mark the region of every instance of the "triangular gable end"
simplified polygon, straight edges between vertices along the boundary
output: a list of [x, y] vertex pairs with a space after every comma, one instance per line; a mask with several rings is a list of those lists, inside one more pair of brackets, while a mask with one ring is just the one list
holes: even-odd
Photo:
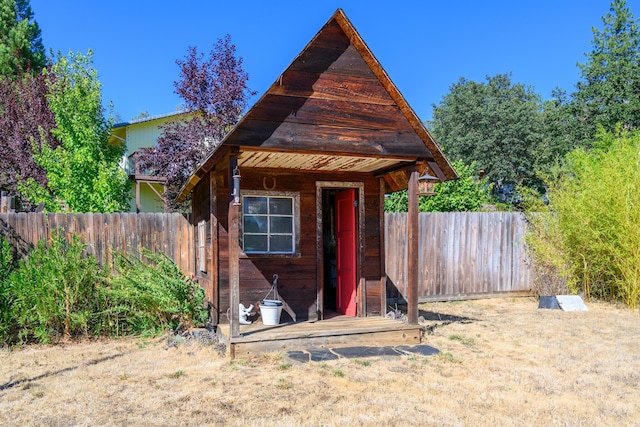
[[[443, 181], [457, 178], [456, 173], [444, 156], [424, 126], [368, 48], [342, 10], [338, 9], [330, 19], [260, 99], [225, 138], [218, 150], [209, 157], [183, 188], [181, 199], [193, 188], [204, 172], [210, 170], [214, 162], [219, 160], [224, 147], [238, 146], [243, 150], [263, 151], [267, 153], [287, 152], [294, 163], [301, 160], [294, 156], [330, 155], [377, 159], [376, 163], [368, 162], [370, 170], [390, 170], [384, 177], [392, 190], [406, 188], [407, 171], [391, 166], [400, 162], [420, 162]], [[266, 156], [262, 155], [258, 161], [264, 166]], [[241, 157], [239, 161], [251, 164], [250, 159]], [[318, 158], [316, 164], [326, 162], [326, 157]], [[286, 167], [281, 161], [273, 164]]]

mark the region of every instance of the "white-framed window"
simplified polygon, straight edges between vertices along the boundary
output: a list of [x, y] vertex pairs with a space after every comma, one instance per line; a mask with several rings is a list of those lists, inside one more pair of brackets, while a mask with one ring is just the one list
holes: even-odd
[[285, 192], [257, 192], [253, 194], [245, 194], [242, 198], [242, 209], [243, 249], [246, 254], [296, 254], [296, 239], [299, 226], [299, 216], [297, 212], [299, 204], [297, 194]]
[[198, 238], [198, 269], [202, 272], [206, 272], [205, 252], [206, 238], [206, 223], [204, 219], [197, 224]]

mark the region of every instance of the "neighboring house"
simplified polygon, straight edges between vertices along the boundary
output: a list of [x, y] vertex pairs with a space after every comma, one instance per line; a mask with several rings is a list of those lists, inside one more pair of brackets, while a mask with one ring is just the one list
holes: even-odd
[[[205, 160], [184, 186], [177, 200], [182, 201], [191, 193], [193, 222], [198, 225], [198, 241], [196, 245], [197, 279], [205, 289], [212, 308], [212, 323], [230, 322], [232, 340], [239, 336], [238, 317], [239, 302], [254, 303], [265, 297], [277, 273], [278, 290], [292, 320], [321, 320], [336, 312], [356, 317], [384, 316], [386, 305], [386, 285], [384, 233], [384, 197], [386, 193], [409, 188], [410, 224], [409, 235], [414, 243], [408, 257], [416, 273], [418, 265], [417, 238], [417, 190], [419, 174], [429, 173], [441, 181], [456, 179], [457, 175], [423, 124], [392, 82], [342, 11], [338, 10], [293, 62]], [[417, 279], [410, 283], [409, 307], [417, 321]]]
[[126, 152], [122, 164], [131, 181], [131, 195], [130, 212], [164, 212], [165, 208], [162, 199], [166, 178], [150, 175], [138, 167], [136, 160], [137, 153], [140, 149], [154, 146], [158, 138], [162, 133], [162, 126], [168, 122], [184, 119], [187, 113], [181, 112], [175, 112], [119, 123], [113, 126], [110, 137], [110, 142], [114, 144], [118, 142], [126, 144]]

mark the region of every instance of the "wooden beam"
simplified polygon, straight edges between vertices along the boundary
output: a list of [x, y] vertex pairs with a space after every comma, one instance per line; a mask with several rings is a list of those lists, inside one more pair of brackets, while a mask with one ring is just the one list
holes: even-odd
[[[308, 149], [302, 149], [296, 146], [295, 150], [283, 148], [272, 148], [261, 146], [251, 146], [253, 147], [242, 146], [242, 157], [256, 153], [269, 153], [289, 155], [293, 154], [306, 155], [320, 155], [325, 156], [329, 155], [326, 151], [318, 148]], [[357, 153], [342, 152], [336, 153], [331, 153], [330, 155], [338, 157], [344, 157], [367, 158], [403, 162], [403, 167], [407, 167], [407, 164], [419, 160], [419, 157], [408, 157], [403, 155], [377, 154], [370, 154], [364, 155]], [[428, 160], [431, 158], [420, 158], [420, 160]], [[389, 171], [385, 171], [381, 173], [386, 173]]]
[[228, 230], [229, 276], [230, 316], [229, 320], [230, 326], [230, 334], [232, 338], [240, 336], [239, 327], [239, 255], [240, 251], [238, 237], [239, 239], [239, 206], [234, 204], [233, 185], [233, 172], [237, 165], [237, 152], [230, 154], [228, 171], [229, 177], [228, 226]]
[[386, 284], [387, 280], [386, 271], [386, 259], [385, 236], [385, 211], [384, 209], [385, 193], [386, 186], [384, 178], [380, 177], [379, 180], [379, 201], [380, 205], [379, 209], [380, 221], [379, 227], [380, 231], [380, 292], [381, 316], [386, 317]]
[[254, 120], [250, 118], [244, 120], [242, 127], [238, 127], [227, 139], [227, 145], [299, 152], [306, 152], [313, 151], [328, 154], [351, 154], [365, 157], [369, 156], [413, 158], [425, 158], [429, 159], [434, 157], [417, 134], [412, 129], [406, 130], [382, 130], [365, 127], [353, 127], [319, 124], [294, 123], [287, 121], [276, 121]]
[[408, 190], [408, 224], [407, 228], [408, 236], [408, 273], [407, 277], [408, 281], [408, 287], [407, 296], [408, 304], [407, 309], [408, 323], [414, 325], [418, 323], [418, 290], [419, 268], [419, 236], [418, 193], [417, 181], [419, 173], [417, 167], [413, 166], [410, 171]]
[[[164, 200], [164, 196], [159, 193], [155, 188], [152, 183], [148, 182], [145, 182], [149, 188], [153, 191], [160, 200]], [[164, 188], [164, 185], [163, 186]]]

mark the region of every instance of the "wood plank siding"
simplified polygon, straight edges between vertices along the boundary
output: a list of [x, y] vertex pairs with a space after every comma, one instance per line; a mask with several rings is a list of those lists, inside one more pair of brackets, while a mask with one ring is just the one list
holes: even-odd
[[[246, 305], [254, 304], [264, 298], [270, 289], [274, 274], [279, 274], [278, 289], [281, 296], [293, 309], [298, 320], [317, 319], [319, 315], [317, 303], [317, 274], [316, 181], [339, 181], [362, 182], [364, 190], [364, 206], [365, 218], [360, 276], [371, 293], [367, 307], [367, 315], [377, 315], [381, 313], [381, 299], [380, 272], [382, 268], [380, 258], [381, 237], [378, 215], [380, 208], [379, 180], [369, 174], [339, 174], [307, 173], [302, 175], [293, 172], [270, 170], [261, 171], [246, 169], [242, 171], [242, 192], [249, 195], [253, 190], [264, 191], [265, 176], [273, 191], [298, 193], [300, 202], [299, 210], [300, 224], [298, 245], [295, 255], [265, 255], [240, 253], [240, 302]], [[210, 173], [195, 186], [194, 195], [210, 189], [209, 179], [215, 179], [218, 215], [217, 277], [219, 289], [218, 301], [223, 323], [229, 306], [228, 257], [228, 219], [227, 215], [228, 179], [225, 174]], [[208, 203], [194, 203], [193, 223], [208, 217], [210, 209]], [[208, 272], [196, 272], [199, 281], [206, 289], [210, 287], [212, 278]], [[283, 321], [291, 319], [283, 312]], [[206, 254], [210, 263], [210, 249]]]

